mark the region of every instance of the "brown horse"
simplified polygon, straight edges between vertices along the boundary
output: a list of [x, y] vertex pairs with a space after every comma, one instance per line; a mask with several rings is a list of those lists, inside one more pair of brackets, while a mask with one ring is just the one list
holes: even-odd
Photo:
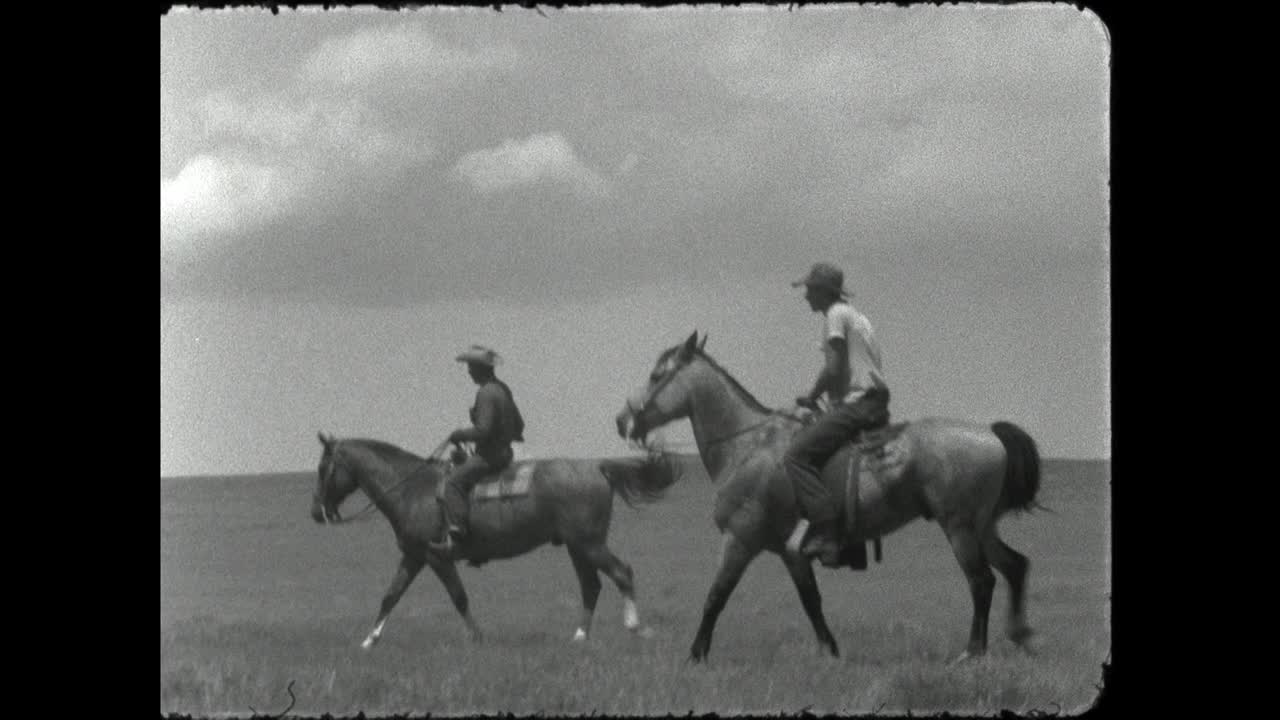
[[610, 577], [624, 597], [624, 626], [646, 637], [652, 632], [641, 626], [635, 600], [632, 568], [613, 553], [606, 543], [615, 492], [628, 504], [656, 501], [677, 478], [677, 466], [658, 456], [623, 459], [554, 459], [519, 462], [476, 486], [472, 501], [471, 531], [466, 542], [449, 558], [433, 551], [427, 543], [441, 534], [441, 515], [436, 492], [452, 464], [435, 457], [425, 459], [385, 442], [365, 439], [339, 439], [319, 433], [323, 451], [318, 470], [318, 483], [310, 515], [319, 523], [343, 522], [338, 509], [343, 500], [359, 488], [389, 521], [402, 554], [399, 567], [383, 599], [374, 627], [361, 646], [367, 650], [379, 640], [388, 615], [424, 564], [430, 567], [442, 582], [474, 641], [482, 636], [468, 609], [468, 599], [454, 563], [462, 558], [477, 566], [490, 560], [516, 557], [547, 543], [565, 545], [580, 583], [582, 598], [581, 618], [573, 640], [581, 641], [587, 638], [601, 585], [598, 572]]
[[[892, 427], [876, 444], [878, 448], [851, 446], [836, 454], [822, 472], [831, 488], [856, 487], [854, 511], [845, 510], [849, 542], [867, 542], [895, 531], [919, 516], [939, 522], [969, 583], [974, 608], [968, 645], [957, 661], [986, 652], [989, 610], [995, 583], [992, 565], [1008, 580], [1011, 600], [1006, 634], [1021, 647], [1031, 635], [1024, 609], [1029, 560], [997, 537], [996, 522], [1005, 512], [1031, 508], [1040, 484], [1039, 455], [1034, 441], [1017, 426], [1002, 422], [987, 426], [954, 420], [928, 418]], [[779, 554], [791, 575], [821, 648], [836, 657], [839, 651], [822, 614], [821, 599], [810, 561], [787, 551], [785, 544], [797, 523], [796, 500], [781, 462], [790, 441], [804, 419], [765, 407], [704, 352], [695, 332], [683, 343], [661, 353], [644, 387], [631, 396], [617, 418], [618, 434], [644, 443], [648, 431], [680, 418], [689, 417], [702, 462], [713, 481], [721, 483], [713, 518], [725, 537], [719, 569], [706, 600], [690, 656], [698, 662], [707, 656], [716, 619], [749, 563], [762, 549]], [[851, 452], [859, 452], [858, 475], [851, 475]]]

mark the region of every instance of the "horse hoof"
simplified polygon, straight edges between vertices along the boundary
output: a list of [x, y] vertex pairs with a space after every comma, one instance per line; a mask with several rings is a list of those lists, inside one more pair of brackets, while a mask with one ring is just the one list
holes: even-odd
[[1033, 630], [1029, 627], [1023, 626], [1009, 630], [1008, 636], [1011, 641], [1020, 646], [1025, 646], [1027, 642], [1033, 634]]
[[978, 654], [972, 654], [967, 650], [963, 652], [956, 658], [948, 664], [948, 667], [955, 667], [972, 662], [978, 658]]
[[584, 642], [587, 638], [587, 634], [582, 628], [578, 628], [575, 632], [572, 638], [572, 642], [579, 643]]
[[634, 636], [647, 640], [655, 636], [655, 631], [650, 627], [646, 626], [632, 629], [631, 631]]
[[369, 651], [377, 642], [377, 638], [371, 636], [365, 639], [361, 644], [361, 648], [365, 651]]

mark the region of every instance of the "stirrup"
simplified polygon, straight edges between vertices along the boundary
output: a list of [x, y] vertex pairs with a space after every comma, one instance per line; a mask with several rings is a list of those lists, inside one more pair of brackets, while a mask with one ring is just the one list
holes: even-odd
[[825, 537], [819, 537], [811, 541], [802, 551], [805, 558], [810, 560], [818, 559], [823, 566], [831, 568], [841, 567], [846, 564], [846, 554], [848, 545], [833, 538]]
[[446, 532], [444, 540], [437, 540], [431, 539], [427, 541], [428, 548], [434, 551], [442, 553], [452, 553], [455, 546], [455, 542], [450, 534]]

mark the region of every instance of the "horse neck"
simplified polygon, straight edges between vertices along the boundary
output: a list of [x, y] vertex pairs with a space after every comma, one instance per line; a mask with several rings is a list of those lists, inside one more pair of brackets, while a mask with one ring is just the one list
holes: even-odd
[[358, 447], [346, 448], [348, 458], [354, 461], [353, 474], [360, 488], [383, 515], [392, 523], [393, 527], [398, 527], [402, 515], [398, 501], [398, 495], [393, 495], [390, 489], [399, 479], [393, 464], [368, 448]]
[[770, 414], [742, 395], [722, 373], [704, 362], [694, 376], [690, 398], [690, 419], [700, 456], [710, 476], [715, 478], [726, 469], [735, 466], [742, 454], [750, 451], [749, 439], [753, 434], [745, 431], [768, 420]]

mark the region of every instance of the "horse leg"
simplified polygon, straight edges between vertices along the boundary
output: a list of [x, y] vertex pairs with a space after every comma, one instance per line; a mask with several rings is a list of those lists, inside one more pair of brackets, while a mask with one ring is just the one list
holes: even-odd
[[795, 585], [805, 611], [816, 633], [820, 651], [825, 651], [833, 657], [839, 657], [838, 646], [826, 622], [822, 609], [822, 600], [811, 563], [808, 559], [783, 552], [781, 557]]
[[436, 559], [429, 560], [430, 566], [444, 585], [456, 609], [460, 614], [469, 632], [470, 639], [475, 642], [481, 641], [482, 633], [470, 614], [468, 598], [457, 571], [456, 567], [453, 563]]
[[1010, 588], [1010, 602], [1006, 630], [1007, 637], [1024, 650], [1030, 651], [1027, 643], [1033, 632], [1025, 618], [1025, 600], [1026, 582], [1029, 571], [1030, 562], [1027, 557], [1005, 544], [993, 530], [984, 544], [984, 549], [991, 562], [1005, 578]]
[[423, 561], [403, 555], [395, 575], [382, 600], [380, 611], [373, 629], [362, 643], [361, 647], [365, 650], [369, 650], [380, 639], [385, 621], [405, 591], [422, 567]]
[[969, 584], [973, 605], [973, 612], [970, 635], [966, 651], [954, 661], [959, 662], [986, 653], [989, 614], [995, 582], [995, 577], [983, 552], [982, 546], [977, 535], [970, 527], [957, 523], [948, 526], [946, 532], [948, 540]]
[[617, 587], [624, 600], [624, 628], [643, 637], [652, 636], [652, 630], [641, 625], [635, 597], [634, 577], [632, 569], [627, 563], [616, 556], [604, 543], [600, 542], [586, 547], [586, 553], [593, 565], [611, 579]]
[[595, 607], [602, 586], [596, 567], [582, 548], [569, 546], [568, 551], [580, 584], [582, 599], [582, 606], [579, 626], [574, 633], [573, 641], [577, 642], [584, 641], [589, 634]]
[[726, 533], [723, 541], [720, 565], [705, 602], [702, 619], [691, 649], [691, 659], [695, 662], [700, 662], [705, 659], [709, 651], [712, 633], [719, 614], [723, 609], [729, 596], [738, 583], [744, 571], [760, 550], [747, 545], [730, 533]]

